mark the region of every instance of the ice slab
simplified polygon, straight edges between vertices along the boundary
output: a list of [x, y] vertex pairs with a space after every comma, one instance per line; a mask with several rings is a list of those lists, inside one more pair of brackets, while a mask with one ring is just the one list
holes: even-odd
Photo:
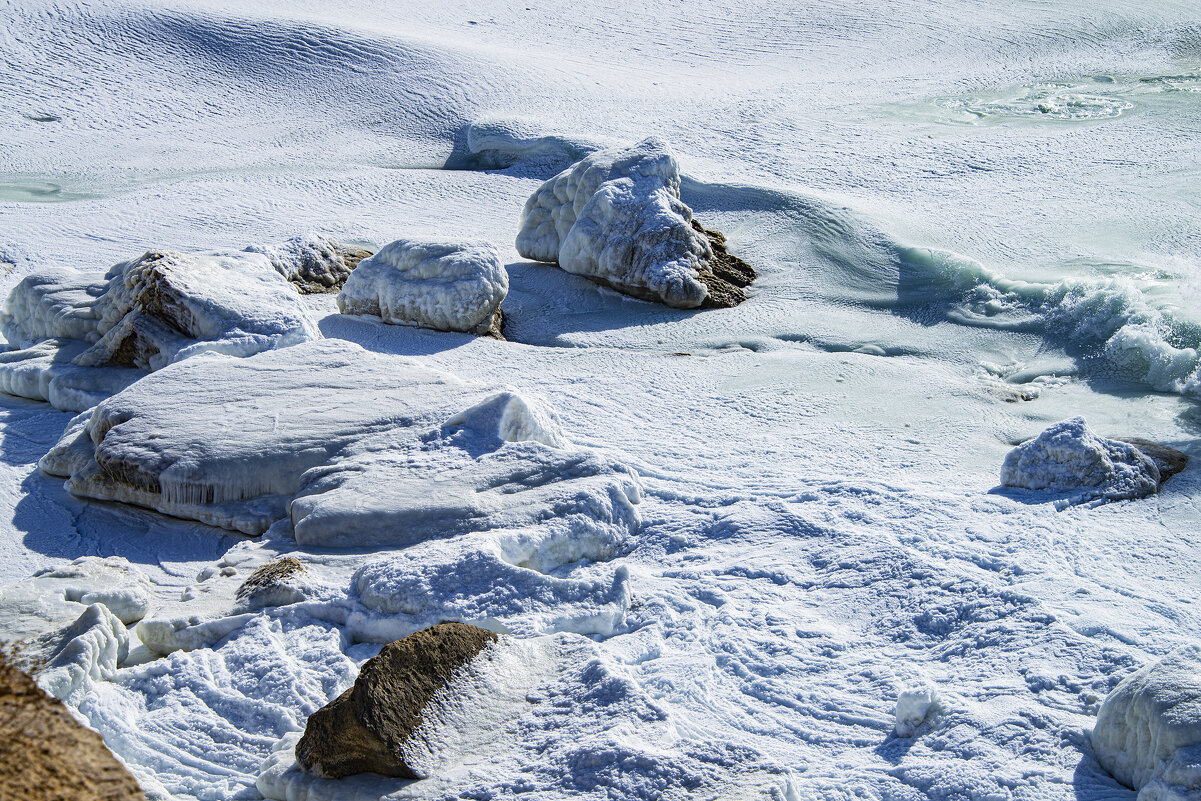
[[420, 326], [440, 330], [500, 336], [500, 306], [508, 291], [508, 276], [496, 247], [486, 242], [463, 242], [417, 239], [401, 239], [388, 244], [372, 257], [363, 261], [347, 280], [338, 298], [338, 307], [343, 313], [376, 315], [388, 323]]

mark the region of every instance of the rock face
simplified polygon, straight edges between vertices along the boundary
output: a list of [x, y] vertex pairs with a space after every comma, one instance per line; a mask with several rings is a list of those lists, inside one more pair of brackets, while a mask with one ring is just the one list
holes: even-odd
[[664, 141], [651, 137], [633, 147], [597, 151], [543, 184], [526, 203], [516, 244], [522, 257], [559, 264], [564, 270], [590, 278], [627, 294], [679, 308], [728, 307], [747, 299], [744, 289], [756, 277], [752, 267], [727, 253], [723, 235], [706, 229], [693, 219], [691, 209], [680, 200], [679, 166]]
[[374, 256], [363, 261], [347, 281], [337, 299], [342, 314], [374, 314], [389, 323], [485, 335], [502, 338], [500, 306], [508, 291], [508, 275], [494, 246], [485, 242], [446, 242], [430, 240], [403, 239], [390, 243]]
[[296, 747], [297, 760], [304, 769], [320, 777], [335, 778], [365, 772], [412, 779], [424, 778], [420, 765], [421, 729], [432, 705], [443, 703], [442, 697], [456, 680], [487, 648], [499, 640], [497, 635], [482, 628], [459, 623], [442, 623], [385, 646], [378, 655], [365, 663], [353, 687], [309, 718], [304, 734]]
[[1103, 702], [1091, 738], [1094, 751], [1100, 764], [1123, 784], [1141, 792], [1139, 798], [1194, 798], [1201, 793], [1201, 648], [1193, 646], [1175, 652], [1158, 662], [1138, 670], [1120, 683]]
[[105, 746], [100, 735], [77, 722], [63, 703], [41, 690], [31, 677], [17, 668], [11, 652], [0, 651], [0, 798], [27, 801], [146, 801], [136, 781]]
[[1095, 433], [1081, 416], [1051, 425], [1037, 437], [1018, 446], [1007, 455], [1001, 470], [1001, 482], [1006, 486], [1031, 489], [1084, 490], [1087, 496], [1115, 500], [1138, 498], [1155, 493], [1165, 477], [1158, 464], [1162, 463], [1172, 474], [1182, 468], [1188, 457], [1177, 451], [1148, 443], [1160, 458], [1152, 458], [1130, 441], [1102, 438]]

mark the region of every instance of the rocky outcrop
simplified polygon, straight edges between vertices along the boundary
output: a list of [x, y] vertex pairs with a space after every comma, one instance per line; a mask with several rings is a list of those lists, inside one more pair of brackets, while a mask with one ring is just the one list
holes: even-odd
[[358, 246], [345, 244], [320, 235], [310, 234], [294, 238], [277, 247], [249, 247], [246, 252], [260, 253], [267, 256], [276, 270], [302, 293], [307, 294], [337, 292], [360, 262], [372, 255], [371, 251]]
[[677, 161], [664, 141], [651, 137], [633, 147], [597, 151], [543, 184], [526, 202], [516, 246], [524, 258], [557, 263], [563, 270], [587, 277], [623, 293], [679, 308], [733, 307], [747, 298], [745, 289], [756, 276], [751, 266], [728, 253], [723, 236], [700, 225], [680, 198], [680, 177]]
[[295, 557], [288, 556], [273, 560], [257, 568], [238, 588], [235, 595], [238, 609], [261, 609], [267, 607], [284, 605], [302, 600], [304, 596], [300, 582], [304, 577], [306, 570], [302, 562]]
[[43, 691], [28, 674], [21, 670], [12, 648], [0, 648], [0, 798], [24, 801], [144, 801], [145, 797], [134, 778], [106, 747], [100, 735], [78, 723], [62, 702]]
[[476, 659], [486, 656], [482, 652], [497, 641], [499, 636], [482, 628], [460, 623], [442, 623], [385, 646], [378, 655], [365, 663], [353, 687], [310, 717], [304, 734], [296, 746], [296, 760], [308, 773], [333, 779], [364, 772], [412, 779], [423, 778], [419, 755], [423, 747], [421, 731], [425, 719], [438, 717], [432, 707], [440, 705]]

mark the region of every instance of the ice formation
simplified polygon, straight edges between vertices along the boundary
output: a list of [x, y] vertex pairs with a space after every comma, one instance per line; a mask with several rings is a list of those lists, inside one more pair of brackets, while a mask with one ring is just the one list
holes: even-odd
[[1101, 765], [1123, 784], [1140, 791], [1139, 799], [1183, 800], [1201, 797], [1201, 647], [1189, 646], [1137, 671], [1122, 681], [1106, 698], [1099, 712], [1091, 737], [1094, 752]]
[[925, 722], [938, 711], [939, 702], [937, 692], [933, 687], [923, 686], [923, 687], [904, 689], [898, 696], [895, 713], [894, 733], [899, 737], [908, 738], [914, 736]]
[[40, 637], [37, 644], [46, 665], [38, 676], [39, 684], [52, 695], [77, 706], [85, 695], [91, 691], [93, 683], [112, 679], [119, 665], [126, 658], [129, 648], [129, 636], [124, 624], [103, 603], [89, 605], [76, 621], [60, 631]]
[[748, 266], [725, 252], [723, 236], [707, 231], [692, 218], [692, 210], [680, 200], [680, 177], [676, 160], [664, 141], [651, 137], [630, 148], [617, 148], [595, 152], [543, 184], [526, 203], [516, 244], [522, 257], [559, 264], [565, 271], [589, 277], [625, 293], [680, 308], [695, 308], [708, 305], [733, 306], [747, 297], [742, 290], [755, 276]]
[[303, 293], [333, 292], [341, 288], [349, 276], [363, 260], [371, 256], [371, 251], [357, 246], [343, 244], [324, 236], [312, 234], [292, 238], [280, 246], [249, 246], [246, 251], [267, 256], [274, 268]]
[[338, 308], [342, 313], [376, 315], [388, 323], [412, 325], [441, 330], [500, 336], [501, 322], [500, 306], [508, 291], [508, 276], [495, 247], [485, 242], [458, 242], [412, 239], [402, 239], [390, 243], [373, 256], [363, 261], [347, 280], [338, 298]]
[[152, 603], [152, 585], [143, 572], [123, 557], [82, 557], [60, 567], [47, 568], [0, 592], [0, 627], [5, 637], [24, 638], [36, 636], [71, 624], [90, 606], [101, 603], [124, 625], [132, 624], [146, 615]]
[[1075, 417], [1050, 426], [1037, 437], [1014, 448], [1005, 458], [1001, 471], [1001, 483], [1007, 486], [1031, 489], [1085, 490], [1087, 495], [1114, 500], [1144, 497], [1155, 492], [1160, 484], [1160, 472], [1154, 461], [1128, 442], [1102, 438], [1095, 434], [1082, 417]]
[[154, 251], [112, 267], [102, 279], [71, 271], [52, 270], [25, 277], [10, 293], [0, 325], [7, 340], [20, 350], [0, 355], [0, 390], [48, 401], [59, 408], [79, 412], [135, 380], [141, 371], [157, 369], [199, 353], [212, 351], [242, 356], [320, 338], [316, 323], [294, 288], [282, 277], [268, 256], [251, 252], [190, 254]]

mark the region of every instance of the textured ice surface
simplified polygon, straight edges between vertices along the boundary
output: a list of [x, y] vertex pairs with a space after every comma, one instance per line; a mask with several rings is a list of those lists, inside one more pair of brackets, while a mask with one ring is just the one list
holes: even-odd
[[125, 625], [131, 624], [145, 616], [152, 603], [152, 586], [140, 569], [122, 557], [81, 557], [66, 565], [41, 570], [31, 577], [0, 591], [0, 629], [5, 639], [32, 637], [74, 622], [90, 605], [102, 604]]
[[[41, 464], [48, 471], [70, 468], [68, 490], [81, 496], [126, 502], [256, 535], [283, 515], [306, 470], [329, 463], [333, 456], [369, 434], [391, 430], [406, 431], [419, 422], [438, 420], [467, 388], [461, 381], [408, 360], [377, 355], [346, 342], [326, 341], [270, 351], [245, 359], [216, 354], [185, 360], [150, 375], [95, 407], [84, 425], [73, 425]], [[90, 462], [80, 455], [90, 449]]]
[[566, 271], [594, 278], [624, 292], [684, 309], [699, 307], [709, 292], [698, 276], [698, 271], [713, 254], [707, 238], [691, 226], [692, 212], [679, 198], [680, 180], [677, 162], [664, 142], [652, 137], [630, 148], [617, 148], [595, 152], [542, 185], [528, 200], [522, 214], [522, 226], [517, 238], [517, 250], [526, 258], [557, 263]]
[[89, 605], [76, 621], [60, 630], [43, 636], [36, 641], [39, 654], [45, 661], [45, 667], [37, 675], [38, 683], [52, 695], [76, 707], [94, 688], [94, 683], [112, 679], [120, 663], [126, 658], [129, 648], [129, 636], [123, 623], [103, 603]]
[[378, 316], [388, 323], [415, 325], [441, 330], [484, 334], [495, 328], [499, 331], [499, 310], [508, 290], [508, 276], [495, 247], [487, 242], [463, 242], [411, 239], [401, 239], [386, 245], [378, 253], [362, 262], [350, 276], [338, 297], [338, 309], [347, 314], [369, 314]]
[[1201, 797], [1201, 648], [1191, 645], [1131, 674], [1112, 691], [1101, 706], [1090, 738], [1099, 763], [1123, 784], [1140, 791], [1139, 799], [1190, 799]]
[[1007, 486], [1031, 489], [1070, 490], [1087, 490], [1086, 495], [1114, 500], [1142, 497], [1156, 492], [1161, 478], [1155, 462], [1129, 443], [1102, 438], [1095, 434], [1082, 417], [1075, 417], [1050, 426], [1036, 437], [1013, 449], [1006, 457], [1001, 470], [1001, 483]]

